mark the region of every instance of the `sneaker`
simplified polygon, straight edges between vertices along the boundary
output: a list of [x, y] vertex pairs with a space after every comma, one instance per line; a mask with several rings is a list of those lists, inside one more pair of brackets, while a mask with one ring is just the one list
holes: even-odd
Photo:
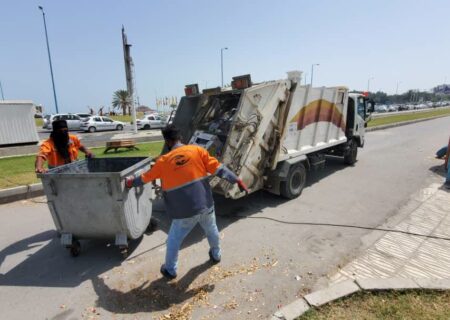
[[176, 273], [175, 275], [170, 274], [165, 267], [165, 265], [162, 265], [160, 271], [161, 273], [166, 279], [171, 280], [175, 279], [177, 277]]
[[213, 257], [212, 252], [210, 249], [208, 253], [209, 254], [210, 260], [213, 264], [217, 264], [221, 262], [221, 257], [217, 258], [217, 259]]

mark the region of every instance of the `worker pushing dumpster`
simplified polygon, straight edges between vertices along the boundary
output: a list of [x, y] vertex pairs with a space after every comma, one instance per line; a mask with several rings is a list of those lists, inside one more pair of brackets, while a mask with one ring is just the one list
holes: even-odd
[[98, 158], [82, 160], [52, 169], [46, 173], [37, 175], [42, 179], [44, 191], [47, 197], [50, 211], [57, 230], [61, 235], [61, 244], [70, 250], [72, 256], [77, 256], [80, 252], [80, 239], [113, 239], [125, 258], [128, 254], [128, 241], [141, 237], [150, 224], [152, 213], [152, 185], [146, 185], [129, 191], [125, 186], [125, 177], [149, 170], [151, 158], [139, 157], [127, 157], [125, 158]]

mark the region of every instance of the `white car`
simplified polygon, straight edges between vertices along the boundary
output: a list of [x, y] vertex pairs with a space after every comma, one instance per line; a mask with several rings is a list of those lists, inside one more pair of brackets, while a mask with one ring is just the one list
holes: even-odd
[[43, 128], [46, 129], [52, 129], [52, 122], [58, 120], [66, 120], [68, 127], [69, 130], [80, 130], [81, 126], [82, 120], [78, 115], [74, 114], [57, 114], [53, 115], [46, 115], [43, 120]]
[[166, 123], [165, 122], [160, 116], [155, 114], [150, 114], [152, 115], [147, 115], [142, 118], [143, 119], [139, 119], [136, 121], [137, 127], [138, 129], [142, 129], [146, 130], [156, 128], [160, 128], [164, 127]]
[[97, 116], [91, 116], [82, 122], [81, 126], [81, 130], [83, 130], [86, 132], [91, 132], [111, 130], [123, 130], [123, 129], [125, 125], [123, 122], [113, 120], [107, 117]]

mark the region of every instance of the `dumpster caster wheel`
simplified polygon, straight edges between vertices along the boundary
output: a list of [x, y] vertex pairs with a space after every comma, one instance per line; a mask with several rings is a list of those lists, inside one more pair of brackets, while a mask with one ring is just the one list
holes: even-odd
[[128, 247], [122, 247], [124, 248], [120, 248], [120, 252], [123, 258], [125, 259], [127, 258], [129, 254]]
[[77, 240], [75, 240], [69, 248], [71, 256], [73, 257], [77, 257], [80, 254], [81, 250], [81, 246], [79, 241]]

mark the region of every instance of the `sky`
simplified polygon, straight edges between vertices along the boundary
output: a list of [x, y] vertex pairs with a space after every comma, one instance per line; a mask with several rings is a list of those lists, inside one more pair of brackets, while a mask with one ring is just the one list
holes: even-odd
[[94, 0], [67, 1], [63, 0], [0, 0], [0, 79], [5, 99], [26, 99], [42, 105], [45, 113], [54, 113], [55, 109], [42, 14], [37, 5], [43, 6], [45, 10], [59, 112], [86, 112], [89, 105], [96, 110], [101, 106], [110, 107], [114, 91], [126, 88], [121, 29], [124, 24], [135, 67], [137, 95], [141, 104], [155, 108], [156, 97], [182, 96], [185, 84], [198, 83], [200, 88], [220, 86], [221, 82], [221, 48], [228, 47], [223, 53], [224, 82], [229, 84], [233, 76], [251, 74], [253, 83], [286, 78], [286, 71], [299, 70], [306, 72], [306, 82], [310, 82], [311, 64], [320, 64], [314, 68], [314, 86], [328, 86], [343, 85], [355, 90], [380, 90], [390, 93], [403, 92], [409, 89], [428, 90], [445, 81], [450, 82], [450, 18], [450, 1], [446, 0], [314, 0], [258, 0], [208, 0]]

